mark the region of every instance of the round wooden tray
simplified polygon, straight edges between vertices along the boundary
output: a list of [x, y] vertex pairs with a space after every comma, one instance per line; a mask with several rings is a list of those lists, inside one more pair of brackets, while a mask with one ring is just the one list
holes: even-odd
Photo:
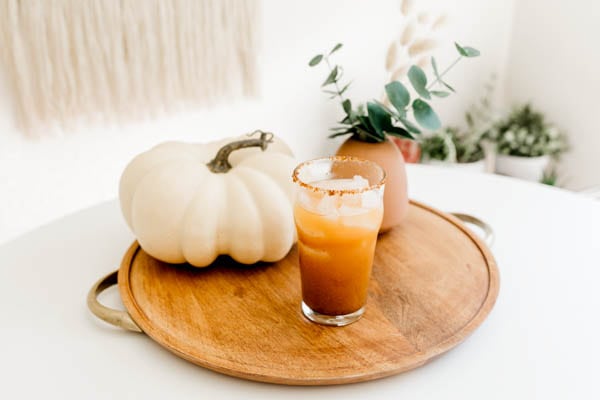
[[170, 265], [151, 258], [135, 242], [128, 250], [117, 275], [121, 297], [135, 325], [161, 345], [181, 357], [212, 370], [252, 380], [292, 385], [319, 385], [349, 383], [376, 379], [415, 368], [454, 347], [481, 324], [492, 308], [499, 290], [499, 277], [495, 262], [486, 245], [454, 217], [413, 202], [406, 221], [401, 226], [381, 235], [378, 241], [366, 311], [361, 320], [346, 327], [326, 327], [309, 322], [302, 314], [300, 308], [301, 295], [297, 254], [295, 247], [286, 258], [277, 263], [243, 267], [225, 258], [218, 259], [215, 265], [202, 269], [184, 265]]

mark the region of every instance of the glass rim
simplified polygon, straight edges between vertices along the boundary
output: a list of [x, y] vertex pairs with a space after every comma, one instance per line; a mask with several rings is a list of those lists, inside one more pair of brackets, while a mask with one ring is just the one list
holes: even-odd
[[[308, 189], [314, 192], [332, 195], [357, 194], [381, 188], [385, 183], [387, 175], [384, 169], [380, 165], [373, 161], [358, 157], [352, 156], [345, 156], [335, 155], [337, 156], [332, 156], [313, 159], [305, 161], [296, 166], [292, 175], [293, 182], [306, 189]], [[307, 165], [319, 162], [323, 162], [328, 161], [334, 162], [337, 161], [345, 162], [343, 161], [351, 161], [365, 163], [373, 165], [376, 169], [381, 170], [382, 178], [376, 183], [363, 188], [355, 189], [327, 189], [315, 186], [301, 180], [299, 176], [300, 170]]]

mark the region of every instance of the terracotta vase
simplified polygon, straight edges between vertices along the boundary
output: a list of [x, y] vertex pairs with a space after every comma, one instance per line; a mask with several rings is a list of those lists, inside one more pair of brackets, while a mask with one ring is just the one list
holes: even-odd
[[384, 197], [384, 214], [380, 232], [384, 232], [389, 230], [395, 226], [399, 225], [406, 215], [408, 207], [407, 179], [404, 159], [402, 155], [395, 144], [389, 140], [378, 143], [371, 143], [359, 141], [351, 138], [343, 143], [337, 151], [336, 155], [343, 155], [359, 157], [365, 159], [378, 163], [386, 172], [386, 179]]

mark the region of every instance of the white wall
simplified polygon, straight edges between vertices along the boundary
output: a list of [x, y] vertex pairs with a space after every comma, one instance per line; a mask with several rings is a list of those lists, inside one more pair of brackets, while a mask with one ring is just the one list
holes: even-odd
[[600, 46], [598, 42], [600, 35], [600, 2], [581, 0], [572, 1], [556, 0], [520, 0], [515, 3], [515, 10], [507, 76], [507, 96], [512, 103], [529, 101], [547, 114], [548, 118], [569, 134], [572, 149], [564, 158], [561, 167], [564, 183], [567, 187], [578, 189], [600, 184], [600, 131], [598, 127], [600, 112], [600, 79], [597, 74], [600, 69]]
[[[356, 102], [378, 97], [385, 82], [384, 59], [389, 42], [396, 37], [405, 21], [400, 16], [398, 0], [283, 1], [279, 0], [264, 0], [262, 22], [263, 39], [260, 60], [262, 95], [258, 100], [240, 101], [209, 110], [197, 110], [121, 127], [92, 127], [88, 130], [39, 140], [26, 139], [14, 128], [7, 91], [0, 86], [0, 243], [61, 215], [116, 197], [120, 173], [134, 155], [161, 141], [174, 139], [202, 141], [244, 133], [257, 128], [271, 130], [286, 139], [301, 160], [333, 152], [339, 142], [326, 139], [328, 129], [340, 115], [338, 106], [328, 101], [318, 90], [326, 71], [307, 68], [307, 61], [315, 53], [329, 48], [338, 41], [346, 44], [338, 59], [345, 67], [347, 76], [355, 79], [350, 95]], [[423, 0], [415, 3], [420, 9], [448, 13], [449, 20], [444, 36], [444, 48], [435, 54], [440, 64], [445, 65], [454, 58], [453, 40], [475, 46], [482, 51], [483, 57], [463, 62], [448, 77], [459, 92], [456, 96], [440, 101], [438, 108], [445, 123], [460, 123], [466, 106], [475, 100], [484, 81], [495, 71], [502, 78], [508, 48], [512, 1], [498, 0], [483, 2], [476, 0], [460, 0], [449, 2]]]

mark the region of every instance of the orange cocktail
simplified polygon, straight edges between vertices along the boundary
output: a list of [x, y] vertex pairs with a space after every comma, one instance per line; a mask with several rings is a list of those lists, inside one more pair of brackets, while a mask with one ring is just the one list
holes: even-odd
[[302, 311], [310, 320], [324, 324], [342, 326], [357, 320], [364, 313], [377, 236], [383, 214], [383, 170], [374, 163], [364, 160], [342, 157], [310, 161], [301, 165], [295, 170], [294, 179], [300, 186], [294, 212], [298, 236], [298, 247], [302, 289]]

